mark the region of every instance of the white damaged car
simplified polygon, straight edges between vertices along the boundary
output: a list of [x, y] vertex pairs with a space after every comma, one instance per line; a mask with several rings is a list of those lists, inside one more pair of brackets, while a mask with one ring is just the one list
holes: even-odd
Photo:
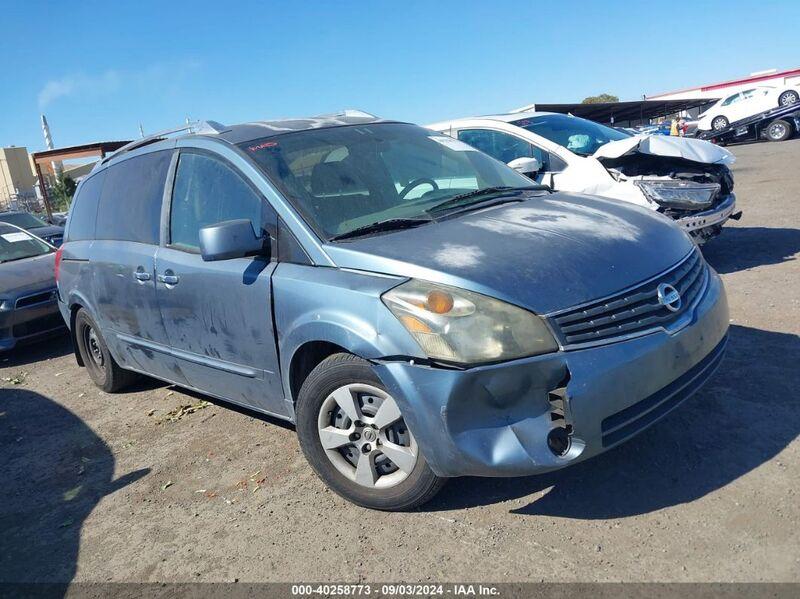
[[735, 213], [736, 201], [733, 191], [733, 177], [729, 167], [736, 159], [730, 152], [709, 142], [690, 138], [634, 135], [574, 116], [541, 112], [525, 112], [458, 119], [431, 124], [428, 128], [459, 140], [507, 164], [538, 182], [560, 191], [570, 191], [603, 196], [648, 207], [672, 218], [700, 244], [715, 236], [729, 218], [739, 219], [741, 212]]

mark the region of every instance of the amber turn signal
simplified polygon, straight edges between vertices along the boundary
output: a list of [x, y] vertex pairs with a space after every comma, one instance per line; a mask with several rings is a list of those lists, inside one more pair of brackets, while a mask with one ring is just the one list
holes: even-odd
[[431, 312], [438, 314], [445, 314], [451, 311], [454, 305], [454, 300], [451, 294], [439, 290], [435, 290], [428, 293], [425, 308]]

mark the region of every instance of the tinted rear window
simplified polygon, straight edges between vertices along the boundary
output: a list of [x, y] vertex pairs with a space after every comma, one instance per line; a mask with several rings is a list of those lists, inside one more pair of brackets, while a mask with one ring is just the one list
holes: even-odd
[[100, 196], [105, 178], [105, 170], [83, 181], [72, 203], [68, 220], [66, 237], [67, 241], [71, 241], [93, 239], [97, 214], [98, 201]]
[[152, 244], [157, 244], [159, 240], [160, 216], [163, 192], [172, 153], [171, 151], [161, 151], [147, 154], [126, 160], [107, 169], [107, 174], [100, 201], [97, 217], [96, 238], [129, 241]]

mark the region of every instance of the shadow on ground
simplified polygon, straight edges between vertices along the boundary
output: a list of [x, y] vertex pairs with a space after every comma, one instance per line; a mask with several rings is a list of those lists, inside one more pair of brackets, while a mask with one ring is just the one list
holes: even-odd
[[529, 504], [513, 509], [513, 513], [580, 519], [618, 518], [642, 514], [695, 500], [731, 483], [774, 457], [796, 438], [800, 429], [800, 337], [733, 325], [726, 356], [719, 370], [702, 390], [661, 421], [635, 438], [612, 451], [563, 470], [541, 476], [511, 479], [466, 478], [453, 480], [434, 501], [426, 505], [422, 510], [448, 510], [517, 499], [541, 491], [546, 493]]
[[21, 345], [8, 352], [0, 353], [0, 368], [20, 366], [23, 366], [67, 355], [73, 353], [71, 342], [65, 328], [63, 333], [48, 338], [38, 342], [25, 345]]
[[0, 389], [0, 532], [0, 582], [51, 582], [66, 583], [72, 580], [76, 570], [81, 527], [85, 519], [102, 498], [146, 475], [150, 469], [133, 471], [114, 480], [114, 459], [110, 448], [79, 417], [41, 394], [23, 389]]
[[725, 227], [720, 236], [703, 246], [703, 255], [718, 273], [730, 273], [760, 266], [777, 264], [794, 259], [800, 251], [800, 229], [755, 227]]

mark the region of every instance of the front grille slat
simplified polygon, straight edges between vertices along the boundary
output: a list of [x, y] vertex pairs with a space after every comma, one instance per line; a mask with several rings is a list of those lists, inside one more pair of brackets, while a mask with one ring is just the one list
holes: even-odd
[[592, 320], [571, 325], [562, 328], [563, 333], [570, 333], [600, 328], [604, 325], [611, 324], [620, 324], [626, 321], [663, 308], [662, 304], [654, 303], [645, 303], [624, 311], [620, 311], [611, 315], [598, 318]]
[[608, 313], [621, 308], [625, 308], [637, 303], [656, 297], [656, 290], [650, 290], [650, 291], [631, 294], [627, 294], [626, 296], [600, 305], [589, 309], [584, 309], [574, 314], [568, 314], [559, 317], [559, 323], [566, 324], [570, 322], [585, 320], [590, 321], [592, 316]]
[[[690, 255], [668, 272], [617, 295], [556, 314], [553, 319], [565, 347], [581, 344], [611, 341], [615, 338], [667, 326], [679, 318], [694, 305], [708, 279], [707, 266], [696, 248]], [[676, 289], [681, 297], [681, 307], [676, 311], [672, 311], [658, 301], [658, 286], [666, 283]]]
[[18, 309], [43, 303], [54, 301], [56, 291], [54, 288], [46, 291], [18, 298], [15, 303], [15, 308]]

